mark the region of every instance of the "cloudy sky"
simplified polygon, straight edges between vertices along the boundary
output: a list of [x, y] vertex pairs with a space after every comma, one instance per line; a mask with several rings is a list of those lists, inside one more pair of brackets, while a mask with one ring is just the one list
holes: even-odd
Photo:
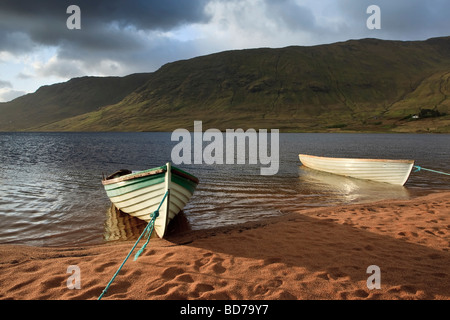
[[[88, 75], [103, 76], [121, 76], [137, 72], [151, 72], [168, 62], [226, 50], [262, 47], [282, 47], [292, 45], [307, 46], [368, 37], [395, 40], [423, 40], [433, 37], [450, 36], [450, 1], [444, 0], [189, 0], [0, 0], [0, 101], [8, 101], [23, 94], [36, 91], [40, 86], [66, 81], [71, 78]], [[372, 15], [366, 11], [370, 5], [377, 5], [381, 11], [381, 29], [368, 29], [365, 22]], [[67, 21], [71, 16], [66, 9], [71, 5], [76, 5], [81, 9], [80, 29], [68, 29]]]

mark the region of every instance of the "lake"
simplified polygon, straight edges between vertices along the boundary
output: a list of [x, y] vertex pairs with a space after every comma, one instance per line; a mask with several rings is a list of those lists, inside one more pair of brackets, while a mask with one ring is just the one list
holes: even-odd
[[[55, 246], [99, 244], [108, 241], [134, 238], [146, 224], [114, 211], [101, 183], [102, 174], [108, 174], [123, 168], [141, 170], [163, 165], [171, 159], [171, 151], [178, 142], [171, 141], [171, 133], [0, 133], [0, 244], [22, 244], [40, 246]], [[387, 199], [407, 199], [432, 192], [450, 189], [450, 176], [425, 171], [413, 172], [404, 187], [354, 179], [317, 172], [303, 167], [298, 158], [299, 153], [328, 156], [372, 158], [413, 159], [418, 166], [450, 173], [450, 134], [378, 134], [294, 133], [280, 135], [279, 172], [274, 176], [260, 176], [260, 165], [215, 165], [197, 164], [177, 166], [199, 177], [200, 182], [196, 191], [181, 216], [184, 221], [181, 225], [194, 230], [224, 226], [271, 217], [306, 208], [355, 203]]]

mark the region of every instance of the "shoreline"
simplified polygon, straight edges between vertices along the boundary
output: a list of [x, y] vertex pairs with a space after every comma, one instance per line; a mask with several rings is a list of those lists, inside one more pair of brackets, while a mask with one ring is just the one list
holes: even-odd
[[[134, 254], [146, 241], [141, 241], [105, 295], [102, 300], [168, 300], [172, 299], [207, 300], [352, 300], [374, 299], [389, 300], [405, 299], [434, 300], [450, 300], [450, 190], [408, 199], [307, 209], [260, 221], [206, 230], [195, 230], [173, 235], [166, 239], [153, 238], [137, 261], [133, 261]], [[134, 244], [134, 240], [76, 247], [34, 247], [23, 245], [0, 245], [0, 300], [93, 300], [97, 299]], [[367, 267], [377, 265], [380, 271], [380, 289], [369, 289]], [[80, 273], [80, 289], [68, 289], [67, 281], [72, 274], [67, 272], [69, 266], [78, 266]]]

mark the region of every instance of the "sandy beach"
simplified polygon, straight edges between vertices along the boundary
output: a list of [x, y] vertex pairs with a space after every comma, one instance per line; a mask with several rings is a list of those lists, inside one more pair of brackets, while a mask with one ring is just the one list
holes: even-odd
[[[135, 261], [130, 257], [102, 300], [165, 300], [169, 299], [282, 300], [299, 299], [324, 300], [371, 299], [394, 300], [399, 299], [450, 300], [450, 192], [440, 192], [409, 200], [384, 201], [375, 203], [310, 209], [259, 222], [202, 231], [188, 231], [173, 235], [166, 239], [152, 239], [143, 254]], [[97, 299], [132, 247], [135, 241], [124, 241], [95, 246], [55, 248], [32, 247], [15, 245], [0, 245], [0, 299], [31, 300], [92, 300]], [[80, 289], [69, 289], [66, 281], [73, 275], [67, 272], [68, 266], [78, 266]], [[373, 274], [366, 271], [369, 266], [379, 266], [379, 288], [368, 289], [368, 279]]]

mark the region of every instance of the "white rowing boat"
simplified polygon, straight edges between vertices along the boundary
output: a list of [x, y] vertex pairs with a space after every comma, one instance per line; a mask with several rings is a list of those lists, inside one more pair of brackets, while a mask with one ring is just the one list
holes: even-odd
[[404, 185], [408, 179], [414, 164], [414, 160], [400, 160], [378, 159], [337, 158], [329, 157], [323, 157], [301, 154], [299, 154], [299, 158], [303, 165], [309, 168], [334, 174], [356, 178], [388, 183], [398, 185]]
[[154, 223], [154, 229], [159, 237], [163, 238], [169, 223], [185, 206], [193, 194], [199, 182], [196, 177], [167, 163], [163, 166], [142, 171], [134, 172], [123, 170], [111, 175], [102, 181], [102, 183], [109, 198], [116, 208], [132, 216], [148, 222], [151, 220], [151, 215], [160, 205], [159, 214]]

